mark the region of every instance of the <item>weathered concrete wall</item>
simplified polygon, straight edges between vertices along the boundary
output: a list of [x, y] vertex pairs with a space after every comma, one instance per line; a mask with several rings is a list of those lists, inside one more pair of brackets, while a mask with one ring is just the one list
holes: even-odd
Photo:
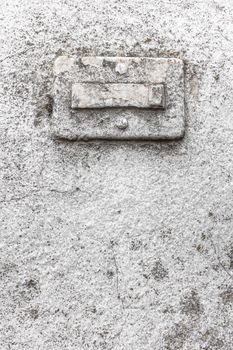
[[[0, 349], [29, 350], [33, 349], [54, 350], [62, 349], [167, 350], [232, 349], [231, 335], [233, 294], [232, 290], [233, 246], [231, 242], [233, 213], [232, 180], [233, 161], [233, 82], [233, 3], [228, 0], [182, 0], [176, 1], [142, 0], [50, 0], [0, 0], [1, 47], [0, 54], [0, 127], [1, 131], [0, 242]], [[186, 135], [183, 141], [155, 143], [99, 142], [90, 143], [54, 142], [50, 136], [52, 72], [55, 57], [62, 55], [88, 55], [177, 57], [185, 60]]]

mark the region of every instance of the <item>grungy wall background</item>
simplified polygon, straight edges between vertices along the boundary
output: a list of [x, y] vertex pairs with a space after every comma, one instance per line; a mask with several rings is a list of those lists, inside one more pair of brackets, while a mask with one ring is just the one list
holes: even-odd
[[[130, 350], [191, 350], [232, 350], [232, 287], [233, 253], [232, 237], [233, 205], [232, 188], [233, 154], [233, 3], [228, 0], [107, 0], [1, 0], [0, 7], [1, 44], [0, 55], [0, 140], [1, 146], [0, 227], [0, 349], [29, 350], [99, 349]], [[88, 143], [56, 142], [51, 138], [50, 125], [52, 110], [51, 92], [53, 79], [52, 69], [55, 58], [61, 55], [91, 55], [177, 57], [185, 60], [186, 134], [184, 141], [151, 143], [119, 142], [98, 142]]]

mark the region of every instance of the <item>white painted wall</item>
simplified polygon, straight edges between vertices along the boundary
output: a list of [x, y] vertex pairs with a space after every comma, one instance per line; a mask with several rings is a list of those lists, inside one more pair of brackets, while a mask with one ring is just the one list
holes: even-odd
[[[1, 0], [0, 5], [0, 180], [0, 275], [0, 349], [29, 350], [87, 350], [158, 350], [208, 350], [232, 350], [231, 338], [233, 246], [231, 242], [232, 237], [233, 201], [232, 197], [233, 111], [233, 3], [229, 0], [181, 0], [177, 1], [141, 0], [53, 0]], [[50, 128], [52, 101], [50, 97], [53, 79], [52, 69], [55, 58], [61, 55], [91, 55], [177, 57], [185, 60], [186, 135], [184, 140], [170, 143], [113, 143], [103, 142], [84, 144], [51, 140]]]

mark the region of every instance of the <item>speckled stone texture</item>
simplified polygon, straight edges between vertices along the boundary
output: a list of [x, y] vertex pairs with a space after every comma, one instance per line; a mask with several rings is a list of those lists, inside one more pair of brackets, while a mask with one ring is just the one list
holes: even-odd
[[[232, 350], [232, 345], [233, 205], [232, 180], [233, 160], [233, 3], [229, 0], [114, 0], [50, 0], [0, 0], [0, 130], [0, 176], [1, 180], [0, 193], [0, 350], [27, 350]], [[50, 126], [53, 104], [51, 93], [53, 82], [52, 68], [55, 58], [62, 55], [177, 57], [185, 61], [185, 93], [186, 135], [182, 141], [166, 142], [100, 142], [84, 143], [52, 140]]]

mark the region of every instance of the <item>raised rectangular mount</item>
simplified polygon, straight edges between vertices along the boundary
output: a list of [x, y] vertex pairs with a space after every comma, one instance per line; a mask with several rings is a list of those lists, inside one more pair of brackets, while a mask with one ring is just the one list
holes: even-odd
[[55, 61], [54, 70], [54, 107], [52, 125], [54, 137], [62, 139], [77, 140], [95, 140], [99, 139], [112, 140], [172, 140], [182, 138], [184, 134], [184, 99], [183, 64], [181, 60], [173, 58], [157, 58], [107, 57], [71, 57], [61, 56]]

